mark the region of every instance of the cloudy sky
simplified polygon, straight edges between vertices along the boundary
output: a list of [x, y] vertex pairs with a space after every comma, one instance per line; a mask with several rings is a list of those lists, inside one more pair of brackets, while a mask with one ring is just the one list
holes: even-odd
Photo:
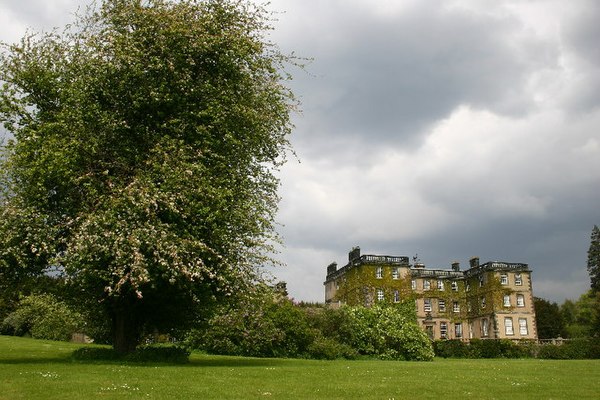
[[[269, 8], [278, 12], [273, 38], [283, 50], [314, 59], [305, 71], [292, 69], [291, 87], [302, 102], [302, 113], [294, 116], [295, 128], [292, 141], [298, 156], [283, 167], [279, 220], [285, 245], [279, 256], [288, 266], [274, 271], [279, 278], [287, 281], [290, 293], [296, 300], [323, 301], [325, 268], [332, 260], [343, 266], [350, 248], [359, 245], [364, 254], [416, 255], [429, 267], [448, 268], [454, 260], [466, 266], [470, 257], [479, 256], [482, 261], [528, 262], [533, 271], [533, 294], [555, 301], [579, 297], [589, 286], [586, 262], [592, 227], [600, 221], [600, 2], [593, 0], [436, 1], [366, 0], [272, 0]], [[40, 30], [69, 23], [77, 6], [89, 3], [85, 0], [0, 0], [0, 41], [17, 41], [27, 29]]]

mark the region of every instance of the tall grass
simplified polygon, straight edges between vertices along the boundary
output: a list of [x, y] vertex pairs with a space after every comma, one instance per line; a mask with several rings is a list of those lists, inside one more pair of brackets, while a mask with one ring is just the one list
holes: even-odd
[[69, 355], [81, 345], [66, 343], [0, 336], [0, 399], [214, 399], [456, 399], [502, 399], [595, 399], [600, 398], [600, 360], [539, 360], [531, 359], [451, 360], [437, 359], [433, 362], [405, 362], [368, 360], [346, 361], [324, 361], [289, 359], [260, 359], [192, 354], [188, 364], [180, 365], [111, 362], [73, 361]]

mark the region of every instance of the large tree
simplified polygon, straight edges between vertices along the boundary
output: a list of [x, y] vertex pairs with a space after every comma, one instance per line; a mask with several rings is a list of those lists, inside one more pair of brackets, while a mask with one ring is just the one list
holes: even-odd
[[65, 31], [26, 35], [19, 44], [6, 45], [0, 59], [0, 116], [6, 129], [15, 137], [4, 148], [0, 226], [0, 278], [15, 280], [46, 273], [50, 267], [65, 276], [78, 300], [92, 314], [106, 316], [110, 324], [115, 349], [121, 353], [134, 350], [144, 329], [166, 329], [193, 320], [203, 307], [243, 290], [259, 278], [256, 267], [272, 261], [269, 255], [277, 238], [274, 219], [278, 201], [276, 172], [289, 148], [290, 112], [295, 103], [281, 66], [290, 61], [266, 38], [270, 16], [260, 7], [237, 0], [106, 0], [96, 9], [90, 9]]
[[591, 284], [591, 288], [594, 293], [600, 293], [600, 230], [597, 225], [594, 225], [591, 235], [591, 241], [590, 246], [588, 251], [587, 268], [590, 276]]

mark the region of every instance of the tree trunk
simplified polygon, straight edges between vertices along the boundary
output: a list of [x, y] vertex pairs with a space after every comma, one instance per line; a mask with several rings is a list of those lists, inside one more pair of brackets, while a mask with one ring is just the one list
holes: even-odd
[[121, 308], [113, 311], [112, 324], [113, 347], [116, 352], [123, 355], [133, 352], [138, 344], [139, 340], [139, 332], [136, 319], [134, 313], [126, 308]]

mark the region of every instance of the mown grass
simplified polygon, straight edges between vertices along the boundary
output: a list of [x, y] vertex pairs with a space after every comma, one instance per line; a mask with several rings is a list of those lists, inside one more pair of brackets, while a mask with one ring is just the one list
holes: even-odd
[[600, 360], [536, 360], [532, 359], [454, 360], [437, 359], [432, 362], [404, 362], [367, 360], [351, 361], [324, 361], [285, 359], [262, 359], [191, 354], [190, 363], [183, 365], [153, 364], [130, 364], [115, 362], [90, 362], [72, 361], [69, 354], [81, 345], [68, 343], [0, 336], [0, 399], [281, 399], [452, 399], [456, 398], [473, 399], [600, 399]]

